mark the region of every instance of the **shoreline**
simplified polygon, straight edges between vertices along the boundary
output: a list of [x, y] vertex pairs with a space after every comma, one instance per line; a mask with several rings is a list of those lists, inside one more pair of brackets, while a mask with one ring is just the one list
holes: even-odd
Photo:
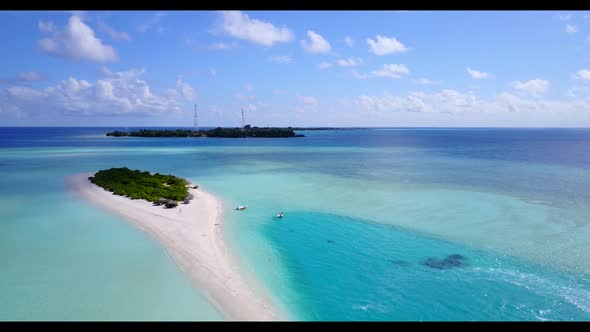
[[225, 241], [223, 234], [223, 206], [221, 201], [213, 195], [199, 188], [188, 191], [196, 197], [188, 205], [182, 204], [172, 209], [166, 209], [144, 200], [132, 200], [126, 197], [118, 196], [92, 183], [87, 179], [94, 173], [84, 173], [68, 177], [69, 188], [83, 198], [96, 206], [117, 214], [154, 238], [164, 247], [172, 260], [196, 285], [203, 294], [228, 320], [249, 321], [267, 321], [286, 320], [284, 313], [279, 313], [276, 306], [260, 285], [252, 285], [255, 281], [245, 277]]

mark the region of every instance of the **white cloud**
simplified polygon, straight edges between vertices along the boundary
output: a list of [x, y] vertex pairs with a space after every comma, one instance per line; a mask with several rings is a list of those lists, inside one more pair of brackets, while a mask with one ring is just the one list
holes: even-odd
[[381, 69], [377, 70], [371, 72], [371, 75], [377, 77], [388, 77], [396, 79], [400, 78], [404, 75], [408, 75], [410, 72], [406, 66], [402, 64], [384, 64]]
[[344, 40], [344, 41], [348, 47], [354, 47], [355, 42], [354, 39], [349, 36], [346, 36]]
[[108, 67], [104, 66], [100, 67], [100, 74], [105, 77], [109, 78], [118, 79], [123, 79], [128, 80], [137, 77], [141, 76], [147, 71], [143, 68], [139, 69], [131, 69], [126, 71], [116, 72], [111, 71]]
[[398, 79], [405, 75], [409, 75], [410, 71], [405, 65], [401, 64], [384, 64], [380, 69], [374, 70], [367, 74], [363, 73], [360, 73], [355, 70], [352, 71], [353, 76], [358, 79], [367, 79], [373, 77], [387, 77], [395, 79]]
[[115, 40], [131, 41], [131, 38], [127, 33], [118, 31], [113, 28], [102, 21], [98, 21], [98, 27], [100, 31], [106, 34], [111, 38]]
[[241, 101], [252, 101], [256, 99], [253, 95], [249, 95], [238, 92], [239, 93], [235, 93], [234, 96], [235, 98]]
[[270, 61], [281, 64], [289, 64], [293, 63], [293, 61], [292, 57], [285, 55], [278, 55], [270, 57]]
[[577, 32], [578, 32], [578, 30], [576, 26], [570, 24], [566, 24], [565, 31], [569, 34], [573, 34]]
[[572, 15], [573, 14], [569, 13], [567, 14], [560, 14], [559, 13], [558, 18], [563, 21], [567, 21], [571, 19]]
[[211, 76], [216, 76], [217, 74], [216, 69], [211, 67], [210, 69], [209, 67], [209, 72]]
[[336, 61], [336, 63], [338, 66], [345, 67], [352, 67], [357, 66], [363, 63], [362, 59], [358, 58], [354, 59], [352, 58], [348, 58], [346, 59], [340, 59]]
[[316, 97], [312, 96], [308, 96], [298, 95], [297, 97], [299, 101], [305, 105], [310, 106], [316, 106], [318, 105], [318, 101]]
[[181, 110], [184, 102], [194, 100], [197, 96], [194, 88], [179, 78], [176, 83], [176, 87], [159, 94], [152, 92], [151, 88], [147, 82], [140, 77], [146, 72], [142, 69], [136, 69], [120, 72], [112, 72], [107, 68], [102, 68], [102, 77], [95, 82], [91, 82], [71, 77], [53, 86], [35, 89], [27, 87], [20, 87], [14, 86], [0, 90], [0, 104], [6, 105], [6, 108], [21, 112], [35, 112], [40, 109], [48, 111], [56, 110], [61, 113], [87, 115], [110, 114], [150, 114]]
[[427, 78], [418, 78], [413, 80], [414, 83], [422, 85], [428, 85], [437, 84], [438, 82], [433, 81]]
[[50, 33], [56, 31], [56, 29], [55, 24], [51, 21], [46, 22], [42, 21], [39, 21], [38, 23], [38, 27], [40, 31], [46, 33]]
[[211, 44], [209, 48], [211, 49], [218, 50], [225, 50], [234, 48], [238, 47], [236, 43], [231, 43], [217, 42], [212, 44]]
[[370, 77], [371, 77], [371, 75], [360, 73], [355, 70], [352, 70], [352, 73], [355, 78], [360, 79], [366, 79]]
[[265, 46], [271, 46], [277, 43], [283, 43], [291, 41], [294, 37], [291, 31], [285, 26], [279, 28], [270, 23], [255, 19], [250, 18], [248, 15], [238, 11], [223, 11], [221, 14], [221, 19], [220, 28], [226, 33], [236, 38], [248, 41], [257, 44]]
[[4, 93], [8, 92], [8, 94], [16, 97], [21, 98], [24, 100], [30, 99], [31, 100], [44, 96], [43, 92], [38, 91], [34, 89], [27, 87], [13, 86], [2, 90], [0, 90]]
[[317, 107], [319, 103], [317, 98], [313, 96], [306, 96], [298, 94], [296, 96], [299, 103], [299, 105], [295, 106], [295, 109], [296, 113], [305, 113], [310, 111], [313, 112], [317, 112]]
[[576, 73], [575, 78], [585, 81], [590, 82], [590, 70], [586, 69], [581, 69], [583, 70], [580, 70]]
[[326, 53], [330, 52], [331, 46], [329, 42], [320, 35], [312, 30], [308, 30], [307, 33], [309, 40], [301, 40], [301, 45], [306, 52], [311, 53], [317, 54], [322, 53]]
[[590, 112], [590, 99], [566, 100], [546, 100], [538, 98], [526, 98], [508, 93], [501, 93], [490, 99], [480, 99], [473, 94], [453, 90], [446, 89], [431, 93], [415, 92], [404, 95], [395, 95], [387, 93], [381, 96], [371, 95], [362, 95], [355, 98], [352, 103], [369, 112], [385, 114], [395, 112], [449, 113], [453, 114], [466, 113], [492, 114], [521, 112], [528, 113], [533, 117], [539, 117], [543, 115], [553, 115], [574, 110], [578, 112]]
[[71, 15], [80, 17], [81, 19], [85, 19], [87, 17], [86, 13], [88, 12], [81, 10], [67, 10], [65, 12]]
[[362, 95], [347, 101], [341, 108], [353, 111], [359, 111], [355, 117], [355, 122], [374, 118], [374, 125], [383, 125], [389, 123], [403, 123], [407, 126], [419, 125], [444, 126], [508, 126], [539, 127], [563, 126], [578, 127], [590, 124], [590, 98], [568, 99], [549, 99], [504, 93], [497, 94], [488, 98], [481, 98], [469, 92], [450, 90], [442, 90], [433, 93], [415, 92], [404, 94], [397, 94], [387, 93], [379, 95]]
[[164, 27], [160, 25], [161, 18], [165, 16], [164, 12], [159, 11], [152, 14], [148, 19], [141, 23], [142, 24], [137, 25], [136, 30], [143, 33], [147, 32], [151, 30], [156, 31], [160, 33], [164, 31], [165, 29]]
[[355, 103], [363, 109], [375, 112], [429, 112], [454, 113], [471, 109], [475, 107], [480, 103], [474, 95], [462, 93], [454, 90], [448, 90], [446, 89], [439, 92], [428, 94], [421, 92], [416, 92], [403, 96], [399, 96], [388, 94], [381, 96], [362, 95], [356, 98]]
[[469, 75], [474, 79], [485, 79], [490, 77], [491, 76], [489, 73], [472, 69], [470, 68], [468, 68], [466, 69]]
[[63, 31], [54, 31], [50, 37], [39, 40], [39, 44], [42, 50], [48, 54], [71, 59], [92, 61], [97, 62], [117, 61], [117, 56], [116, 52], [112, 46], [103, 44], [101, 40], [95, 36], [95, 32], [77, 16], [71, 16], [66, 26]]
[[324, 61], [324, 62], [319, 63], [318, 66], [319, 69], [326, 69], [332, 67], [333, 65], [332, 63]]
[[198, 97], [194, 88], [189, 84], [185, 82], [179, 77], [177, 80], [176, 85], [177, 90], [184, 99], [188, 101], [193, 101], [197, 99]]
[[312, 53], [316, 54], [323, 53], [329, 53], [332, 49], [332, 47], [328, 41], [323, 37], [319, 34], [311, 30], [307, 30], [307, 36], [310, 40], [301, 40], [301, 47], [308, 53]]
[[22, 72], [17, 75], [17, 79], [20, 81], [24, 81], [29, 82], [37, 81], [42, 79], [42, 77], [38, 72], [32, 71], [28, 71], [30, 72]]
[[383, 55], [406, 52], [409, 49], [394, 37], [386, 37], [379, 35], [377, 35], [375, 40], [368, 38], [366, 40], [370, 48], [369, 50], [373, 53], [377, 55]]
[[566, 95], [569, 97], [574, 98], [583, 97], [587, 98], [590, 97], [590, 87], [586, 86], [575, 86], [568, 90], [568, 91]]
[[550, 85], [549, 81], [538, 78], [524, 82], [519, 81], [511, 82], [510, 86], [520, 92], [529, 94], [534, 95], [539, 95], [547, 91]]
[[[240, 101], [240, 109], [243, 109], [245, 111], [254, 111], [262, 109], [268, 108], [268, 104], [264, 102], [257, 99], [258, 98], [251, 94], [246, 94], [239, 92], [234, 94], [234, 97]], [[244, 90], [249, 91], [255, 90], [253, 85], [249, 84], [244, 85]], [[246, 124], [253, 119], [248, 120], [247, 118]], [[237, 113], [235, 114], [241, 117], [241, 114]]]

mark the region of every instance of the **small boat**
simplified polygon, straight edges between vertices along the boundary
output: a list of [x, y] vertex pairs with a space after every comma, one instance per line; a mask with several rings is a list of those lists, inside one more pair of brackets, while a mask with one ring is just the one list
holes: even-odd
[[239, 206], [234, 209], [236, 210], [244, 210], [248, 207], [246, 206]]
[[283, 214], [284, 216], [283, 212], [279, 212], [277, 215], [277, 218], [283, 218]]

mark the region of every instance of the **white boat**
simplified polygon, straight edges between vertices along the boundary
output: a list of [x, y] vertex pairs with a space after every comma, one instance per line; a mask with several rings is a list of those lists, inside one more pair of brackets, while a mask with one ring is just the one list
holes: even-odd
[[239, 206], [234, 209], [236, 210], [244, 210], [248, 207], [246, 206]]

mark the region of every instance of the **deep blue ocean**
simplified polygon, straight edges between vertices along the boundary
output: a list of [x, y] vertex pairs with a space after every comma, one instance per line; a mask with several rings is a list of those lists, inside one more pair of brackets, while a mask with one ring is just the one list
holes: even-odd
[[[301, 131], [306, 137], [271, 139], [160, 138], [106, 137], [105, 132], [135, 128], [35, 128], [0, 128], [0, 262], [4, 268], [0, 278], [0, 320], [221, 320], [221, 316], [173, 264], [159, 245], [121, 219], [80, 200], [68, 190], [65, 179], [72, 174], [122, 166], [186, 177], [222, 198], [229, 205], [249, 204], [245, 212], [225, 211], [230, 227], [228, 237], [245, 269], [254, 274], [267, 287], [276, 302], [296, 320], [492, 321], [533, 320], [590, 320], [590, 129], [444, 128], [380, 128], [349, 130]], [[285, 211], [284, 219], [273, 218], [277, 211]]]

